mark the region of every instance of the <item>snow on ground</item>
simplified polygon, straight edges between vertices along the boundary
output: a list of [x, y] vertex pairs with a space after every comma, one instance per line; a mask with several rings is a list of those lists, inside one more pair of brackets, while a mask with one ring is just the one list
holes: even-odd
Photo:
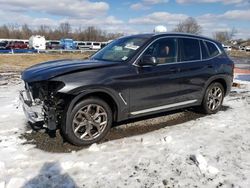
[[[0, 86], [0, 188], [37, 187], [109, 187], [213, 187], [250, 187], [250, 82], [241, 82], [241, 88], [233, 88], [230, 96], [225, 99], [224, 104], [227, 109], [216, 114], [203, 117], [173, 126], [167, 126], [158, 130], [141, 135], [134, 136], [93, 145], [87, 148], [69, 153], [49, 153], [38, 149], [32, 144], [22, 144], [26, 141], [18, 137], [27, 130], [27, 124], [21, 108], [16, 108], [18, 105], [18, 90], [23, 86], [13, 84]], [[126, 126], [122, 126], [117, 129], [126, 129]]]

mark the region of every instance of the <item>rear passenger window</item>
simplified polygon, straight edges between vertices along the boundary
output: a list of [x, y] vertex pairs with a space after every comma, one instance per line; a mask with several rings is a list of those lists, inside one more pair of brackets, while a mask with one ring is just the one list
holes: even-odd
[[215, 46], [216, 45], [210, 42], [206, 41], [205, 43], [206, 43], [210, 56], [210, 58], [213, 57], [217, 56], [219, 53], [219, 52], [218, 48]]
[[200, 48], [199, 41], [195, 39], [184, 38], [180, 38], [179, 40], [180, 52], [180, 61], [188, 61], [199, 60], [201, 59]]
[[203, 41], [200, 41], [201, 48], [202, 54], [202, 59], [208, 59], [209, 58], [209, 54], [207, 48], [204, 43]]

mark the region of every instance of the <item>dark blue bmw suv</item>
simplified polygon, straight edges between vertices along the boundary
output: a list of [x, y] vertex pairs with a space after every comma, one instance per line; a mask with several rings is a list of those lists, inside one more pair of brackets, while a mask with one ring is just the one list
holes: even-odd
[[229, 92], [232, 84], [234, 64], [225, 53], [221, 44], [211, 39], [195, 35], [176, 33], [163, 33], [159, 34], [143, 34], [123, 37], [114, 41], [95, 54], [89, 60], [61, 60], [42, 63], [26, 69], [22, 74], [26, 89], [20, 92], [20, 98], [23, 102], [24, 111], [29, 121], [33, 123], [43, 121], [50, 130], [60, 129], [63, 136], [70, 142], [76, 145], [88, 145], [102, 140], [113, 125], [118, 122], [133, 118], [171, 110], [193, 106], [200, 106], [202, 111], [208, 114], [216, 113], [222, 106], [223, 99]]

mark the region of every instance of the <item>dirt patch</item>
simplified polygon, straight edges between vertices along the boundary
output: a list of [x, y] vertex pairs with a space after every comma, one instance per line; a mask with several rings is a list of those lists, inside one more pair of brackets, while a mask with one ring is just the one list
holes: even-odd
[[[186, 111], [180, 111], [170, 114], [169, 113], [164, 116], [158, 117], [126, 124], [120, 125], [122, 126], [113, 127], [110, 132], [102, 142], [102, 143], [107, 142], [113, 140], [139, 135], [145, 134], [154, 131], [170, 126], [172, 126], [186, 122], [191, 120], [195, 120], [203, 116], [203, 114], [196, 113], [192, 111]], [[32, 130], [31, 131], [30, 126], [28, 126], [28, 131], [21, 135], [21, 138], [27, 140], [24, 144], [33, 144], [39, 149], [50, 152], [65, 153], [80, 150], [87, 147], [79, 147], [72, 145], [64, 140], [58, 131], [53, 135], [49, 134], [46, 129], [42, 129], [38, 131]], [[141, 139], [143, 143], [143, 135]]]
[[14, 84], [16, 85], [21, 83], [20, 74], [20, 73], [15, 72], [11, 72], [1, 73], [0, 71], [0, 86], [5, 85], [9, 85]]

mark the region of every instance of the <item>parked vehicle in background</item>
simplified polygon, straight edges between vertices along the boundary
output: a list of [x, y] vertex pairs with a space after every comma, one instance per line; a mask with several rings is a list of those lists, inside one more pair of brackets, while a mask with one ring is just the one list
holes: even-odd
[[12, 41], [8, 42], [8, 44], [6, 45], [6, 49], [28, 49], [28, 45], [24, 43], [26, 42], [23, 41]]
[[81, 41], [77, 41], [75, 42], [76, 44], [76, 49], [82, 50], [83, 49], [88, 49], [87, 45], [86, 47], [86, 42]]
[[97, 50], [101, 49], [101, 44], [102, 43], [98, 42], [87, 41], [86, 44], [86, 48], [93, 50]]
[[46, 41], [44, 36], [36, 35], [34, 35], [30, 37], [29, 40], [29, 47], [30, 49], [41, 50], [45, 50], [46, 48]]
[[101, 43], [99, 42], [93, 42], [92, 47], [90, 49], [94, 50], [98, 50], [101, 49]]
[[113, 41], [115, 40], [110, 40], [106, 42], [101, 42], [101, 48], [105, 47], [107, 45]]
[[245, 51], [245, 46], [239, 46], [239, 50], [244, 51]]
[[153, 33], [129, 36], [118, 39], [96, 53], [88, 60], [61, 60], [34, 65], [21, 73], [25, 84], [25, 90], [20, 93], [24, 111], [29, 121], [34, 122], [44, 121], [50, 131], [60, 129], [65, 139], [76, 145], [88, 145], [102, 140], [109, 131], [111, 127], [123, 121], [172, 110], [195, 106], [205, 113], [210, 114], [216, 113], [221, 109], [224, 97], [229, 93], [232, 84], [234, 63], [227, 55], [220, 43], [211, 39], [190, 34], [172, 33], [157, 34]]
[[246, 46], [245, 49], [245, 51], [248, 51], [246, 52], [250, 51], [250, 46]]
[[104, 48], [108, 43], [109, 42], [101, 42], [101, 48]]
[[46, 49], [53, 49], [54, 50], [61, 49], [60, 42], [61, 41], [52, 40], [51, 41], [47, 41], [46, 44]]
[[7, 41], [1, 41], [0, 44], [0, 50], [6, 49], [6, 47], [8, 43]]
[[224, 50], [227, 51], [232, 51], [232, 47], [228, 45], [223, 45]]
[[26, 44], [29, 49], [29, 41], [25, 41], [24, 43]]
[[60, 44], [61, 48], [67, 50], [71, 50], [76, 49], [76, 45], [74, 41], [72, 40], [74, 39], [65, 38], [60, 40]]

